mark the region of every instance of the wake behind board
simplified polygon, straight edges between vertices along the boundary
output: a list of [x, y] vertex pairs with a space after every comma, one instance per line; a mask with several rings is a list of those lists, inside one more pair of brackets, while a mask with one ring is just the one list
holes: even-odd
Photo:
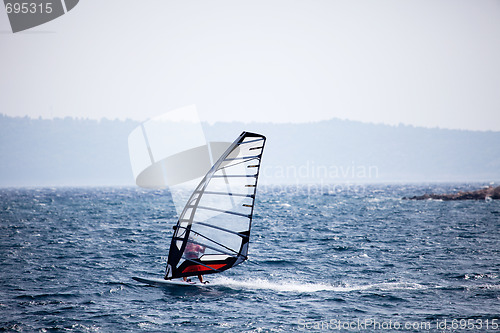
[[159, 278], [152, 278], [136, 277], [132, 277], [133, 280], [143, 283], [154, 286], [202, 286], [206, 285], [197, 281], [186, 282], [181, 279], [182, 280], [167, 280]]

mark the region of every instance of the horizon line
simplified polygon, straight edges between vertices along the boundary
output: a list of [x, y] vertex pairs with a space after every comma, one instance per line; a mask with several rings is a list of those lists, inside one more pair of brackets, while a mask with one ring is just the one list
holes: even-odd
[[[473, 129], [433, 126], [427, 126], [417, 125], [400, 122], [397, 124], [393, 124], [382, 122], [373, 122], [337, 117], [331, 117], [333, 118], [307, 121], [299, 121], [295, 122], [291, 121], [282, 121], [284, 122], [272, 121], [267, 122], [259, 121], [243, 121], [239, 120], [225, 121], [216, 121], [212, 122], [206, 121], [201, 121], [201, 123], [211, 126], [218, 124], [225, 124], [236, 123], [252, 125], [253, 124], [289, 125], [308, 125], [332, 121], [339, 121], [356, 123], [368, 125], [392, 127], [393, 128], [404, 127], [420, 129], [436, 130], [459, 131], [480, 132], [485, 133], [489, 132], [494, 133], [500, 133], [500, 130], [484, 129]], [[37, 117], [28, 115], [10, 115], [0, 112], [0, 117], [15, 119], [24, 119], [44, 121], [51, 120], [62, 120], [91, 121], [99, 122], [104, 121], [135, 122], [139, 124], [155, 117], [144, 120], [140, 120], [129, 118], [109, 118], [104, 116], [100, 118], [77, 116], [56, 116], [52, 117], [40, 116]]]

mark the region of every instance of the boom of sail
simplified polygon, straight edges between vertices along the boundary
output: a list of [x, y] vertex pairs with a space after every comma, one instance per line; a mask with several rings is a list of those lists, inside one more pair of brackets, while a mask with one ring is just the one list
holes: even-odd
[[266, 139], [263, 135], [247, 132], [243, 132], [229, 147], [214, 164], [193, 192], [179, 217], [171, 242], [165, 278], [168, 279], [221, 272], [241, 263], [247, 258], [249, 239], [255, 200], [255, 196], [262, 155]]

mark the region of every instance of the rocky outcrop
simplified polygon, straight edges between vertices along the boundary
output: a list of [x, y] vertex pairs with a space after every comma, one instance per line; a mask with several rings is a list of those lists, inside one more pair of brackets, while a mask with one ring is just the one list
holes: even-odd
[[425, 194], [421, 196], [405, 197], [402, 199], [411, 200], [426, 200], [431, 199], [448, 201], [455, 200], [490, 200], [487, 198], [496, 199], [500, 199], [500, 186], [495, 187], [489, 186], [489, 187], [474, 191], [466, 192], [461, 191], [457, 193], [453, 194]]

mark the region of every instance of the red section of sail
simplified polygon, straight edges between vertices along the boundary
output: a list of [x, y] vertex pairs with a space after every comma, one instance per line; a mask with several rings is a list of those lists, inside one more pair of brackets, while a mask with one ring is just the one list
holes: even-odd
[[[182, 271], [182, 273], [197, 272], [207, 271], [211, 271], [211, 269], [207, 267], [200, 265], [191, 265], [193, 266], [189, 266]], [[226, 265], [227, 264], [214, 264], [210, 265], [205, 265], [214, 269], [218, 269]]]

